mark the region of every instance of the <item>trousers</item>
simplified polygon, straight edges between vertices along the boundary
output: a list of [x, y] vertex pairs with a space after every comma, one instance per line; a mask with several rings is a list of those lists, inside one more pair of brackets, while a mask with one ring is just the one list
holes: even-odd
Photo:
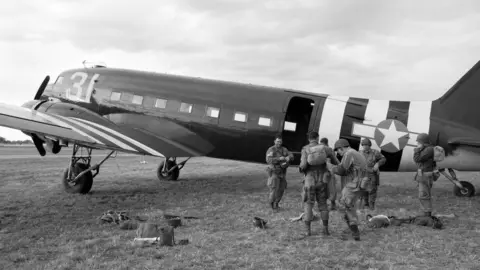
[[341, 207], [339, 211], [344, 213], [344, 217], [349, 225], [358, 225], [359, 223], [356, 206], [358, 200], [364, 192], [360, 188], [361, 179], [366, 175], [366, 172], [358, 172], [350, 175], [344, 176], [345, 184], [342, 191], [340, 202]]
[[276, 172], [272, 172], [267, 181], [267, 185], [269, 188], [269, 202], [272, 203], [279, 203], [282, 198], [284, 194], [284, 192], [287, 187], [287, 183], [286, 179], [285, 174], [282, 169], [282, 171]]
[[418, 189], [418, 197], [422, 208], [424, 212], [432, 212], [431, 190], [432, 189], [434, 180], [433, 179], [433, 175], [427, 174], [417, 175]]
[[312, 170], [306, 172], [304, 186], [302, 190], [302, 200], [304, 204], [304, 221], [313, 221], [313, 206], [317, 201], [318, 209], [321, 215], [321, 219], [325, 221], [329, 219], [329, 212], [327, 202], [329, 195], [327, 178], [329, 177], [325, 170]]
[[380, 183], [380, 178], [379, 174], [373, 173], [368, 173], [368, 177], [371, 178], [373, 184], [372, 189], [370, 192], [365, 191], [362, 197], [362, 201], [364, 202], [364, 205], [368, 205], [372, 206], [375, 203], [377, 196], [378, 187]]

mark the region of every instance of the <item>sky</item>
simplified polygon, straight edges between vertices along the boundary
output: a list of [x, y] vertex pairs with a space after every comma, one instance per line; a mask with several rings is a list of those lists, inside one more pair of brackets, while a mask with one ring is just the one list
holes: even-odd
[[[18, 105], [32, 99], [45, 76], [50, 74], [52, 83], [61, 71], [82, 66], [82, 61], [104, 62], [108, 67], [113, 67], [160, 72], [288, 88], [312, 92], [377, 99], [402, 100], [432, 100], [438, 98], [480, 59], [480, 1], [470, 0], [446, 1], [442, 0], [402, 1], [371, 0], [367, 1], [301, 0], [260, 1], [256, 0], [138, 0], [134, 1], [114, 0], [52, 0], [36, 1], [16, 0], [3, 3], [0, 12], [0, 68], [1, 102]], [[11, 140], [28, 138], [20, 132], [0, 127], [0, 136]]]

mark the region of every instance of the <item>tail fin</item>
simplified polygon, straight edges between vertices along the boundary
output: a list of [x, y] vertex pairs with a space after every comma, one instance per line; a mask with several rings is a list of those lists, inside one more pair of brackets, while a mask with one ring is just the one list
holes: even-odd
[[434, 102], [438, 104], [443, 119], [480, 129], [480, 122], [478, 118], [480, 115], [480, 61], [479, 61], [465, 74], [441, 97]]

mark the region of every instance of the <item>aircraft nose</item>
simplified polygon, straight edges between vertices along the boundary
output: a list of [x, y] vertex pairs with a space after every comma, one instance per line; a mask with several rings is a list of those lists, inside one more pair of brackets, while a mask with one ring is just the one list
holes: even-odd
[[29, 101], [28, 101], [21, 105], [21, 107], [32, 109], [37, 105], [38, 102], [39, 104], [39, 100], [31, 100]]

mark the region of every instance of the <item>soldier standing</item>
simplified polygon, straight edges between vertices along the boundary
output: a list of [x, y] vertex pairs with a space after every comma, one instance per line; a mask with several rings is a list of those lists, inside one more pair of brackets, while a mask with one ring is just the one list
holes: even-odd
[[302, 200], [304, 204], [304, 218], [303, 218], [307, 232], [307, 236], [311, 236], [311, 222], [313, 219], [313, 207], [316, 200], [323, 224], [323, 235], [329, 235], [328, 227], [329, 217], [329, 212], [327, 204], [328, 192], [328, 182], [331, 178], [331, 174], [327, 169], [326, 162], [329, 157], [335, 163], [335, 158], [332, 151], [328, 151], [328, 148], [324, 145], [318, 143], [319, 134], [316, 132], [311, 132], [309, 135], [309, 144], [303, 147], [301, 153], [301, 159], [299, 167], [300, 172], [303, 172], [305, 176], [304, 185], [302, 192]]
[[356, 211], [356, 203], [361, 192], [361, 188], [362, 179], [367, 176], [367, 169], [365, 157], [362, 154], [351, 148], [348, 141], [344, 139], [339, 139], [334, 146], [334, 150], [338, 152], [342, 157], [342, 159], [339, 165], [333, 165], [327, 161], [327, 166], [332, 173], [345, 176], [346, 183], [342, 190], [340, 202], [342, 206], [342, 212], [344, 212], [344, 218], [351, 231], [353, 236], [356, 241], [360, 241], [360, 233], [358, 229], [358, 217]]
[[[326, 176], [328, 180], [328, 200], [329, 200], [331, 204], [330, 206], [330, 210], [336, 210], [336, 194], [337, 196], [336, 186], [335, 175], [334, 175], [330, 173]], [[327, 153], [327, 155], [331, 156], [331, 163], [335, 165], [339, 164], [339, 162], [332, 148], [328, 146], [328, 139], [324, 137], [320, 139], [320, 144], [325, 146], [325, 149]]]
[[431, 216], [432, 209], [431, 194], [431, 190], [433, 185], [434, 179], [433, 172], [436, 166], [434, 159], [434, 147], [430, 143], [428, 135], [429, 134], [423, 133], [417, 136], [418, 147], [414, 149], [414, 153], [413, 160], [417, 163], [418, 169], [417, 174], [415, 178], [418, 183], [418, 189], [419, 199], [424, 212], [424, 216]]
[[270, 189], [269, 202], [272, 209], [279, 209], [279, 203], [283, 196], [285, 190], [287, 186], [286, 176], [286, 172], [289, 164], [294, 158], [292, 153], [288, 151], [288, 149], [282, 146], [283, 141], [281, 135], [277, 135], [274, 141], [274, 145], [269, 148], [266, 153], [266, 161], [268, 165], [267, 170], [268, 176], [267, 185]]
[[367, 167], [368, 177], [371, 178], [373, 184], [371, 192], [365, 192], [363, 198], [364, 203], [365, 207], [369, 207], [373, 211], [375, 208], [375, 202], [376, 200], [378, 187], [380, 183], [380, 177], [379, 179], [380, 174], [379, 167], [384, 165], [386, 163], [386, 159], [384, 155], [379, 151], [375, 149], [371, 149], [371, 143], [370, 139], [366, 138], [361, 141], [363, 148], [360, 152], [364, 155], [367, 162]]

